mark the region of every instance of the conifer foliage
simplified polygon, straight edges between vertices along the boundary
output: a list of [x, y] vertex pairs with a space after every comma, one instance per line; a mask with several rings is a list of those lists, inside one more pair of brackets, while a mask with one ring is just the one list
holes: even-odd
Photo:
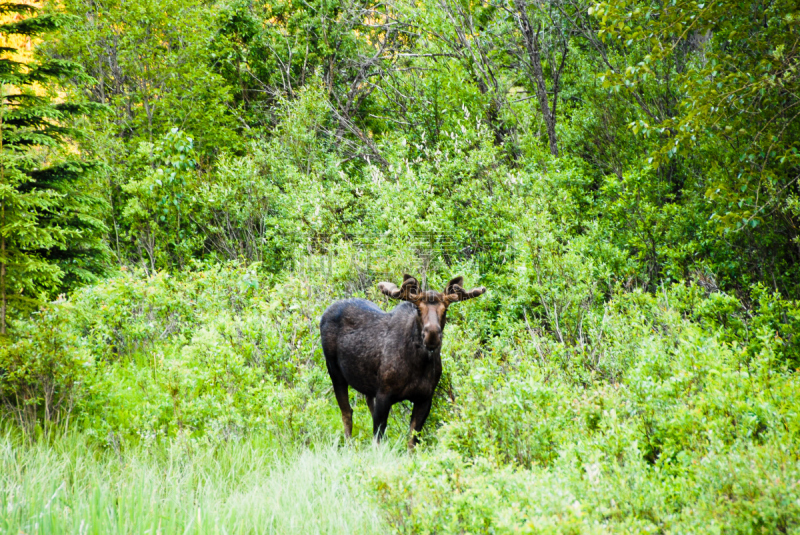
[[7, 22], [0, 25], [1, 44], [0, 49], [0, 334], [6, 334], [8, 318], [35, 307], [41, 298], [66, 290], [78, 283], [91, 281], [104, 270], [109, 250], [101, 240], [107, 228], [97, 215], [103, 207], [103, 200], [92, 194], [84, 179], [92, 164], [63, 157], [67, 152], [67, 141], [76, 134], [71, 125], [75, 118], [98, 110], [98, 106], [65, 102], [63, 95], [56, 95], [59, 80], [87, 77], [78, 64], [60, 59], [40, 60], [35, 56], [31, 59], [21, 57], [18, 42], [36, 40], [69, 22], [69, 16], [57, 14], [38, 14], [34, 6], [17, 3], [0, 3], [0, 14]]

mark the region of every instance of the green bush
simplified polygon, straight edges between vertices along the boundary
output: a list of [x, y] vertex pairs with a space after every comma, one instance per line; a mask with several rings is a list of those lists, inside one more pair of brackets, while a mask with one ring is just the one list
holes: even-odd
[[57, 301], [33, 314], [30, 319], [14, 323], [15, 341], [5, 340], [0, 347], [0, 398], [5, 413], [32, 437], [36, 430], [48, 432], [60, 425], [66, 428], [75, 409], [94, 382], [95, 359], [86, 340], [72, 327], [75, 321], [75, 307], [71, 302]]

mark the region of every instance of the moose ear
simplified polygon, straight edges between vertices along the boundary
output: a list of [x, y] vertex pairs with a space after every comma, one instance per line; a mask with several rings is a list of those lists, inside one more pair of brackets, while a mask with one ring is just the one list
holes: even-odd
[[463, 286], [463, 277], [459, 276], [450, 281], [447, 286], [444, 293], [448, 302], [453, 302], [462, 301], [480, 296], [487, 291], [485, 287], [474, 288], [468, 291], [464, 290]]

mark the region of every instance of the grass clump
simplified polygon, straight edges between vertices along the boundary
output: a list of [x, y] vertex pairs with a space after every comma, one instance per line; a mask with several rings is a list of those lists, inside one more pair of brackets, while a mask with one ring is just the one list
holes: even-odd
[[131, 447], [119, 452], [109, 449], [98, 449], [97, 444], [77, 435], [50, 442], [25, 443], [6, 432], [0, 439], [0, 524], [4, 533], [54, 534], [59, 533], [281, 533], [385, 533], [387, 528], [379, 511], [357, 480], [369, 465], [393, 466], [404, 462], [394, 451], [384, 448], [340, 448], [331, 444], [321, 444], [315, 449], [297, 449], [287, 452], [265, 447], [256, 439], [212, 445], [196, 443], [184, 437], [156, 447]]

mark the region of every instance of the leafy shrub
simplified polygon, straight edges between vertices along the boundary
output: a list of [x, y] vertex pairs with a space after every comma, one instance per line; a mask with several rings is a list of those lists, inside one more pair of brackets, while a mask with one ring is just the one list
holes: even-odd
[[524, 262], [519, 267], [514, 287], [517, 300], [527, 300], [521, 306], [530, 309], [536, 319], [542, 321], [546, 329], [561, 343], [585, 345], [587, 341], [584, 322], [587, 316], [602, 300], [603, 292], [602, 281], [609, 277], [606, 267], [566, 246], [557, 238], [547, 213], [539, 213], [528, 219], [523, 230], [526, 237]]
[[200, 247], [200, 236], [192, 215], [191, 194], [197, 183], [197, 164], [193, 146], [193, 139], [177, 128], [173, 128], [156, 143], [141, 143], [137, 153], [141, 175], [133, 178], [122, 187], [129, 196], [122, 214], [123, 220], [128, 224], [142, 266], [153, 273], [159, 267], [176, 265], [182, 267]]
[[45, 432], [59, 424], [67, 425], [74, 408], [93, 381], [94, 359], [86, 342], [73, 327], [74, 319], [74, 307], [69, 303], [59, 301], [33, 314], [30, 320], [14, 322], [15, 341], [5, 341], [0, 347], [0, 399], [6, 411], [30, 436], [39, 424]]

